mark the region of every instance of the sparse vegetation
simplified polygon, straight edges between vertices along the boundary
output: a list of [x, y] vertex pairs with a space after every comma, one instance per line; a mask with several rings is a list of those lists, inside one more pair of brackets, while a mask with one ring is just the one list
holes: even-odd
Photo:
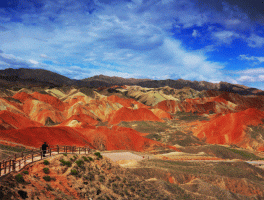
[[94, 161], [92, 157], [88, 157], [88, 158], [90, 161]]
[[84, 161], [80, 159], [80, 160], [75, 161], [75, 162], [79, 168], [80, 167], [84, 164]]
[[[234, 163], [209, 163], [157, 160], [144, 160], [140, 162], [141, 165], [136, 168], [131, 168], [125, 169], [115, 165], [103, 158], [93, 163], [84, 161], [82, 156], [76, 156], [75, 166], [70, 167], [70, 173], [78, 183], [78, 188], [72, 187], [71, 188], [79, 192], [81, 199], [87, 199], [88, 197], [94, 199], [116, 199], [120, 198], [129, 199], [170, 199], [197, 199], [204, 200], [190, 191], [186, 192], [186, 190], [180, 186], [168, 183], [168, 174], [173, 177], [178, 181], [184, 183], [193, 180], [202, 178], [209, 182], [215, 179], [219, 178], [224, 180], [223, 177], [229, 177], [237, 179], [243, 178], [243, 180], [249, 179], [252, 181], [261, 182], [263, 181], [264, 173], [262, 170], [248, 164], [240, 162]], [[33, 192], [36, 196], [39, 195], [46, 194], [48, 190], [59, 199], [70, 199], [73, 197], [54, 188], [50, 184], [44, 183], [44, 193], [39, 192], [38, 194]], [[44, 176], [43, 179], [48, 182], [56, 179], [49, 176]], [[104, 173], [104, 172], [111, 164], [113, 165], [110, 172]], [[79, 170], [80, 166], [89, 169], [85, 171]], [[38, 180], [37, 176], [34, 181]], [[51, 162], [50, 167], [53, 166]]]
[[44, 176], [43, 179], [48, 182], [51, 181], [51, 177], [49, 176]]
[[82, 155], [83, 160], [87, 162], [90, 160], [86, 157], [84, 156], [83, 156]]
[[49, 165], [51, 163], [47, 160], [44, 160], [43, 164], [45, 165]]
[[64, 159], [61, 159], [60, 161], [63, 166], [71, 167], [72, 165], [73, 164], [69, 161], [65, 161]]
[[30, 173], [26, 170], [22, 172], [25, 174], [29, 174]]
[[71, 169], [71, 175], [78, 175], [78, 171], [75, 169]]
[[20, 173], [15, 176], [15, 180], [19, 183], [24, 183], [25, 181], [22, 175]]
[[54, 189], [48, 184], [47, 183], [46, 188], [48, 191], [54, 191]]
[[101, 153], [99, 152], [95, 152], [94, 155], [96, 155], [98, 158], [99, 159], [103, 158], [102, 157]]
[[43, 168], [43, 172], [46, 174], [49, 174], [50, 172], [49, 168]]

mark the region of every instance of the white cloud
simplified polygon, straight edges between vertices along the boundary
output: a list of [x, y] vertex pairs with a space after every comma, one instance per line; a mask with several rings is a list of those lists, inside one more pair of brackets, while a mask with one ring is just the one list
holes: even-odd
[[251, 76], [241, 76], [241, 77], [237, 79], [237, 81], [242, 82], [256, 82], [257, 81], [255, 77]]
[[[123, 76], [139, 76], [163, 78], [163, 77], [191, 79], [212, 81], [216, 82], [227, 79], [222, 72], [223, 64], [209, 61], [206, 53], [215, 49], [209, 45], [202, 51], [191, 51], [184, 48], [180, 41], [174, 38], [171, 30], [174, 26], [181, 29], [218, 23], [231, 29], [225, 30], [213, 29], [213, 36], [216, 40], [229, 45], [233, 39], [241, 37], [236, 31], [237, 26], [244, 27], [245, 20], [241, 20], [234, 9], [226, 6], [224, 11], [200, 10], [195, 2], [182, 0], [176, 1], [167, 0], [159, 1], [149, 1], [135, 0], [129, 3], [117, 1], [110, 5], [111, 1], [96, 1], [95, 4], [76, 0], [63, 1], [59, 4], [50, 0], [43, 0], [44, 7], [39, 12], [31, 11], [27, 13], [17, 13], [23, 21], [18, 23], [14, 22], [5, 24], [6, 32], [0, 31], [1, 49], [16, 56], [9, 58], [0, 57], [0, 61], [6, 63], [12, 67], [34, 67], [38, 66], [54, 70], [70, 77], [79, 77], [88, 76], [90, 72], [99, 74], [104, 72], [108, 74], [119, 74]], [[192, 37], [201, 37], [203, 32], [197, 28], [192, 31]], [[42, 63], [47, 58], [57, 65], [49, 66]], [[236, 26], [235, 31], [231, 26]], [[18, 57], [24, 58], [19, 61]], [[227, 14], [222, 16], [221, 12]], [[82, 68], [78, 67], [79, 63]]]
[[259, 81], [264, 81], [264, 75], [259, 75], [258, 77]]
[[247, 40], [249, 46], [253, 48], [259, 48], [263, 46], [264, 44], [264, 37], [261, 37], [255, 34], [252, 34]]
[[264, 57], [250, 56], [246, 55], [242, 54], [244, 55], [240, 55], [238, 58], [242, 60], [253, 61], [258, 61], [260, 63], [264, 62]]
[[214, 38], [220, 42], [223, 43], [230, 44], [233, 40], [233, 39], [241, 37], [239, 36], [240, 35], [232, 31], [228, 31], [224, 30], [226, 31], [221, 31], [212, 33], [213, 38]]
[[28, 60], [28, 61], [33, 64], [35, 65], [39, 64], [39, 62], [31, 59]]
[[264, 80], [264, 68], [253, 68], [255, 69], [250, 69], [242, 70], [234, 72], [236, 74], [240, 76], [235, 80], [239, 83], [244, 84], [250, 83], [263, 82]]
[[194, 38], [201, 36], [200, 35], [198, 31], [194, 29], [192, 35]]

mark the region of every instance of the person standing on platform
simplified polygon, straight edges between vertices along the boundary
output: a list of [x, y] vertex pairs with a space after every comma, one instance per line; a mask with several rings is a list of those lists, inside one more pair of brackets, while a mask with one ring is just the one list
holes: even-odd
[[45, 141], [44, 144], [42, 146], [43, 157], [47, 157], [45, 156], [47, 148], [49, 147]]

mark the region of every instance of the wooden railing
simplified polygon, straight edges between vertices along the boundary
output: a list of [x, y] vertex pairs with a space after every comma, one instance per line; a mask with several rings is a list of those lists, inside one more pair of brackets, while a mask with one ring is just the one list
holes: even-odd
[[56, 146], [50, 146], [50, 148], [46, 150], [45, 155], [43, 150], [37, 150], [25, 151], [8, 158], [9, 159], [2, 160], [0, 163], [0, 176], [2, 176], [8, 174], [13, 171], [19, 171], [25, 167], [27, 165], [35, 161], [42, 160], [46, 156], [48, 157], [62, 153], [75, 153], [79, 154], [83, 153], [86, 154], [90, 152], [90, 148], [88, 147], [65, 146], [60, 146], [58, 145]]

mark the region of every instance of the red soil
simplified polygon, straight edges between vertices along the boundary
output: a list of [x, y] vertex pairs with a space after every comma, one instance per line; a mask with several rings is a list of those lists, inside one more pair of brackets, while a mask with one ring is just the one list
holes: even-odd
[[141, 103], [136, 101], [133, 99], [127, 99], [121, 98], [115, 95], [111, 95], [113, 96], [108, 96], [107, 99], [107, 101], [109, 101], [121, 104], [122, 105], [125, 107], [132, 107], [133, 109], [133, 106], [137, 105], [137, 108], [149, 108], [149, 106], [147, 106]]
[[65, 103], [61, 101], [57, 98], [53, 96], [45, 94], [41, 94], [37, 92], [35, 92], [31, 95], [35, 98], [41, 101], [49, 104], [60, 111], [64, 111], [65, 107]]
[[169, 113], [164, 111], [164, 110], [156, 108], [157, 109], [151, 109], [151, 110], [158, 118], [163, 119], [172, 119], [173, 118]]
[[154, 113], [149, 110], [145, 108], [141, 108], [134, 110], [124, 107], [121, 108], [114, 113], [112, 117], [110, 117], [109, 124], [118, 124], [122, 121], [156, 121], [163, 122], [163, 120], [162, 120], [155, 115], [154, 114]]
[[177, 111], [176, 108], [177, 102], [172, 100], [165, 100], [158, 103], [158, 104], [154, 106], [154, 108], [158, 108], [164, 110], [165, 112], [174, 113]]
[[260, 147], [256, 150], [259, 151], [264, 151], [264, 146]]
[[51, 106], [50, 104], [36, 100], [29, 100], [25, 101], [23, 106], [23, 110], [30, 118], [31, 119], [45, 125], [47, 119], [49, 118], [55, 123], [60, 123], [65, 120], [64, 113]]
[[208, 143], [215, 144], [236, 144], [242, 141], [246, 136], [244, 132], [246, 127], [251, 125], [256, 126], [263, 123], [261, 119], [264, 119], [264, 112], [256, 109], [251, 108], [244, 111], [239, 112], [235, 113], [231, 113], [215, 118], [208, 122], [202, 122], [193, 132], [197, 137], [203, 139], [205, 138]]
[[139, 135], [139, 132], [130, 128], [121, 127], [115, 126], [114, 126], [110, 129], [106, 127], [100, 127], [92, 129], [78, 129], [87, 139], [94, 147], [98, 149], [115, 150], [131, 150], [138, 151], [151, 150], [155, 148], [155, 146], [165, 146], [165, 145], [159, 142], [146, 138], [143, 137]]
[[73, 120], [77, 120], [77, 121], [82, 123], [82, 127], [86, 127], [90, 125], [97, 125], [98, 123], [98, 121], [93, 119], [93, 118], [89, 116], [84, 114], [79, 114], [81, 115], [75, 115], [71, 116], [71, 117], [60, 124], [59, 126], [66, 126]]
[[189, 112], [203, 114], [208, 114], [210, 111], [214, 113], [220, 113], [218, 112], [224, 113], [228, 113], [235, 108], [230, 105], [228, 105], [228, 103], [224, 98], [218, 97], [206, 97], [206, 98], [186, 99], [186, 100], [182, 102], [178, 102], [171, 100], [165, 100], [161, 102], [160, 102], [153, 108], [158, 108], [171, 113], [175, 113], [178, 111]]
[[1, 140], [5, 140], [18, 143], [25, 145], [39, 148], [43, 143], [45, 141], [50, 145], [71, 145], [82, 146], [89, 145], [92, 147], [84, 136], [77, 131], [69, 127], [32, 127], [23, 129], [15, 130], [17, 129], [2, 131], [0, 132], [0, 136]]
[[7, 128], [3, 128], [2, 130], [9, 129], [17, 128], [15, 129], [17, 129], [29, 127], [40, 127], [41, 125], [40, 123], [33, 121], [21, 115], [10, 112], [5, 110], [6, 111], [0, 111], [0, 125]]
[[17, 94], [13, 95], [13, 98], [18, 100], [24, 103], [26, 100], [30, 99], [34, 99], [34, 97], [29, 94], [28, 94], [24, 92], [18, 92], [20, 93], [15, 93]]
[[5, 130], [0, 132], [0, 139], [21, 144], [38, 148], [46, 141], [50, 145], [71, 145], [82, 146], [87, 145], [93, 148], [99, 149], [114, 150], [130, 150], [139, 151], [152, 150], [156, 147], [161, 146], [173, 149], [179, 151], [179, 150], [174, 147], [165, 146], [165, 145], [159, 142], [149, 139], [143, 137], [138, 134], [138, 132], [132, 129], [123, 127], [114, 126], [110, 129], [106, 127], [90, 128], [85, 129], [81, 128], [59, 127], [35, 127], [16, 130], [17, 129], [9, 130]]

